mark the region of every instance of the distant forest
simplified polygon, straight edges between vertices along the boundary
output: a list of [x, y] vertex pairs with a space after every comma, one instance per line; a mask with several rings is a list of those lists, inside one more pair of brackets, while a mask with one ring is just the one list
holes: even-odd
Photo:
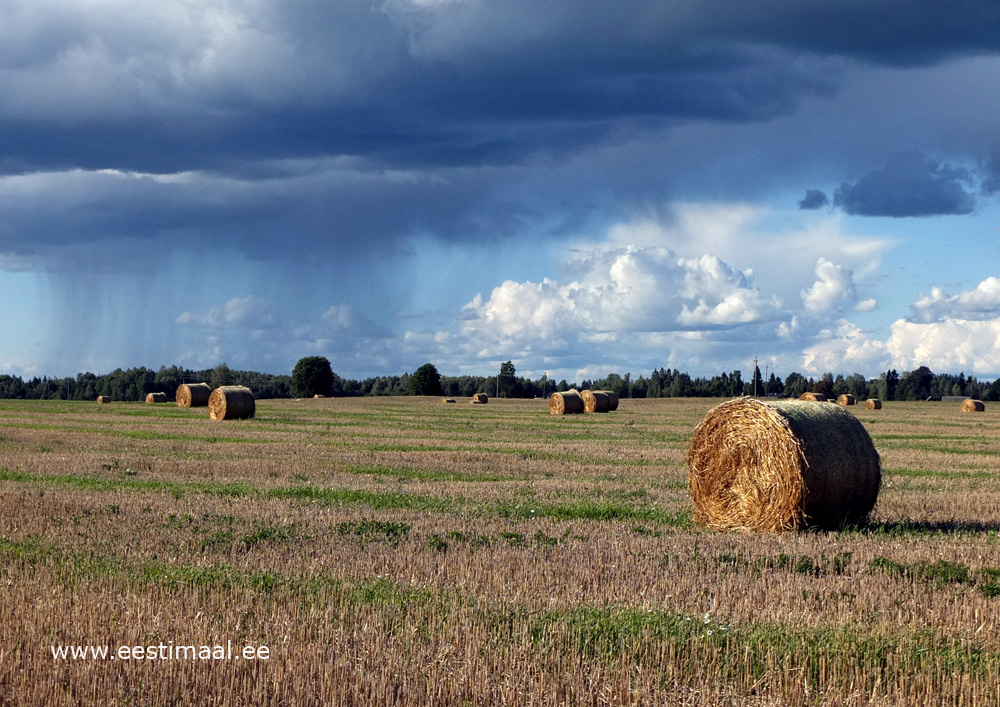
[[[757, 367], [747, 381], [739, 370], [708, 377], [694, 377], [675, 369], [659, 368], [647, 377], [613, 373], [602, 379], [573, 382], [517, 377], [513, 364], [506, 362], [501, 376], [440, 376], [441, 396], [466, 397], [482, 392], [490, 396], [517, 398], [543, 397], [572, 388], [612, 390], [621, 397], [644, 398], [679, 397], [732, 397], [743, 395], [798, 397], [807, 391], [823, 393], [829, 397], [847, 393], [859, 399], [876, 398], [883, 400], [920, 400], [935, 396], [967, 396], [989, 401], [1000, 401], [1000, 378], [988, 383], [963, 374], [935, 374], [924, 366], [901, 374], [894, 370], [887, 371], [876, 378], [867, 378], [857, 373], [846, 375], [827, 373], [815, 379], [792, 371], [783, 379], [771, 373], [765, 381]], [[172, 401], [179, 384], [194, 382], [208, 382], [213, 388], [220, 385], [244, 385], [252, 389], [258, 399], [291, 397], [291, 375], [275, 375], [231, 369], [224, 364], [211, 369], [191, 370], [174, 366], [151, 370], [143, 367], [117, 370], [107, 374], [80, 373], [74, 378], [32, 378], [26, 381], [19, 377], [0, 375], [0, 399], [45, 399], [92, 400], [102, 394], [119, 401], [140, 401], [150, 392], [164, 392]], [[358, 381], [334, 376], [333, 396], [377, 396], [408, 395], [411, 389], [409, 372], [398, 376], [381, 376]]]

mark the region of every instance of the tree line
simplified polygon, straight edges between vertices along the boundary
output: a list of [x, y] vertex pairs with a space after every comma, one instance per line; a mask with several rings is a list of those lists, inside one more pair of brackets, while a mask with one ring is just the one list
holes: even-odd
[[206, 382], [214, 388], [220, 385], [243, 385], [252, 389], [257, 399], [307, 397], [314, 395], [343, 396], [439, 395], [466, 399], [477, 393], [509, 398], [534, 398], [573, 388], [610, 390], [625, 398], [773, 396], [778, 397], [798, 397], [807, 392], [817, 392], [832, 398], [847, 393], [858, 399], [875, 398], [887, 401], [921, 400], [937, 396], [965, 396], [990, 401], [1000, 401], [1000, 378], [989, 383], [964, 374], [934, 373], [925, 366], [901, 373], [891, 369], [872, 379], [857, 373], [848, 375], [827, 373], [813, 378], [793, 371], [783, 378], [770, 373], [765, 381], [757, 366], [747, 380], [739, 369], [708, 377], [693, 377], [677, 369], [659, 368], [648, 376], [612, 373], [601, 379], [573, 381], [517, 376], [513, 362], [506, 361], [495, 376], [442, 376], [433, 364], [425, 364], [412, 373], [355, 380], [338, 377], [325, 357], [311, 356], [300, 360], [290, 376], [230, 369], [225, 363], [210, 369], [193, 370], [174, 366], [153, 370], [143, 367], [116, 370], [106, 374], [80, 373], [74, 378], [36, 377], [26, 380], [16, 376], [0, 375], [0, 399], [29, 399], [93, 400], [100, 394], [115, 400], [143, 400], [148, 393], [163, 392], [172, 400], [181, 383]]

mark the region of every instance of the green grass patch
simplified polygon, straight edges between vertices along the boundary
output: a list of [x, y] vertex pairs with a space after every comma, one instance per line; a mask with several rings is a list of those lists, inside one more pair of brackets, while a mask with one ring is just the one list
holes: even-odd
[[[684, 679], [699, 682], [738, 683], [746, 679], [748, 669], [755, 679], [764, 680], [777, 664], [818, 695], [829, 687], [823, 679], [823, 665], [856, 665], [865, 684], [854, 687], [877, 695], [882, 685], [891, 685], [897, 675], [908, 673], [944, 677], [954, 672], [976, 676], [986, 676], [1000, 657], [977, 642], [929, 630], [910, 633], [878, 634], [860, 625], [814, 628], [802, 628], [771, 623], [730, 624], [709, 613], [700, 616], [661, 610], [582, 607], [545, 612], [530, 623], [530, 638], [537, 651], [557, 653], [569, 651], [616, 668], [625, 663], [655, 669], [666, 645], [673, 645], [674, 664], [682, 667]], [[704, 662], [705, 655], [719, 655], [716, 661]]]
[[724, 553], [717, 556], [716, 561], [721, 566], [750, 571], [758, 577], [766, 571], [783, 570], [816, 577], [832, 575], [844, 575], [849, 573], [853, 553], [846, 551], [829, 557], [823, 552], [818, 557], [807, 555], [794, 555], [783, 553], [771, 556], [746, 556]]
[[637, 507], [618, 502], [608, 501], [585, 501], [529, 504], [521, 503], [502, 503], [497, 506], [497, 513], [502, 517], [516, 519], [527, 519], [540, 517], [562, 520], [628, 521], [652, 523], [684, 528], [692, 526], [692, 516], [689, 510], [671, 512], [655, 507]]
[[411, 528], [409, 524], [402, 522], [371, 520], [366, 519], [358, 521], [347, 521], [339, 523], [336, 528], [337, 532], [340, 536], [358, 540], [362, 542], [381, 541], [386, 541], [395, 545], [407, 536]]
[[[300, 484], [292, 486], [262, 487], [251, 484], [235, 482], [144, 480], [135, 477], [111, 478], [82, 475], [32, 474], [0, 469], [0, 481], [35, 484], [43, 487], [75, 489], [97, 492], [124, 491], [147, 493], [164, 493], [180, 498], [187, 494], [201, 494], [231, 497], [255, 497], [287, 500], [328, 505], [361, 505], [376, 509], [398, 509], [444, 513], [467, 512], [482, 516], [494, 515], [511, 519], [549, 518], [559, 520], [582, 520], [638, 522], [676, 527], [691, 527], [691, 510], [669, 511], [651, 506], [635, 506], [616, 501], [587, 500], [540, 503], [484, 501], [478, 504], [462, 496], [435, 496], [394, 491], [379, 491]], [[526, 489], [528, 498], [534, 496], [530, 489]]]
[[975, 570], [962, 563], [943, 560], [933, 562], [921, 561], [910, 563], [899, 562], [886, 557], [877, 557], [868, 564], [870, 570], [883, 573], [892, 576], [930, 584], [939, 589], [949, 585], [974, 585], [978, 592], [988, 598], [1000, 597], [1000, 568], [992, 568], [988, 567]]
[[346, 473], [360, 475], [383, 476], [404, 480], [455, 482], [494, 482], [526, 480], [530, 477], [512, 477], [489, 474], [468, 473], [378, 465], [354, 464], [338, 470]]

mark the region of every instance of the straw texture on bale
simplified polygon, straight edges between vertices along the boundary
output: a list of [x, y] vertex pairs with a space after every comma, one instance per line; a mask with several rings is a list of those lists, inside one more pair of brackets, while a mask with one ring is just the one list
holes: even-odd
[[961, 408], [963, 412], [985, 412], [985, 405], [981, 401], [972, 399], [970, 398], [963, 401]]
[[599, 391], [583, 390], [580, 394], [584, 404], [584, 412], [589, 413], [606, 413], [609, 409], [609, 403], [607, 395], [603, 392]]
[[799, 399], [803, 401], [820, 402], [826, 402], [826, 396], [822, 394], [811, 392], [806, 392], [801, 395]]
[[110, 397], [108, 396], [100, 395], [102, 396], [97, 396], [97, 400], [96, 398], [97, 403], [102, 404], [110, 403], [111, 401]]
[[220, 386], [211, 392], [208, 403], [210, 419], [215, 420], [245, 419], [254, 417], [255, 412], [255, 403], [253, 395], [250, 389], [242, 386]]
[[471, 402], [479, 404], [488, 404], [488, 396], [484, 393], [478, 393], [473, 395]]
[[550, 414], [557, 415], [584, 413], [584, 404], [583, 399], [578, 391], [573, 390], [562, 392], [556, 392], [551, 395], [549, 399], [549, 406]]
[[608, 410], [613, 411], [617, 410], [619, 405], [619, 398], [618, 394], [612, 391], [600, 391], [607, 395], [608, 399]]
[[865, 405], [865, 410], [878, 410], [882, 409], [882, 404], [881, 400], [877, 399], [867, 399]]
[[145, 401], [147, 404], [162, 403], [167, 403], [167, 397], [165, 393], [159, 392], [153, 392], [146, 395]]
[[844, 406], [848, 406], [855, 405], [856, 401], [855, 396], [848, 394], [841, 394], [837, 399], [837, 404]]
[[207, 406], [211, 392], [210, 386], [206, 383], [192, 383], [190, 384], [183, 384], [179, 386], [176, 392], [176, 402], [179, 407], [196, 407]]
[[860, 420], [840, 406], [794, 401], [763, 402], [740, 397], [716, 406], [696, 428], [688, 454], [689, 484], [698, 522], [710, 527], [730, 530], [779, 531], [816, 526], [829, 529], [864, 519], [874, 507], [881, 484], [880, 458], [871, 439]]

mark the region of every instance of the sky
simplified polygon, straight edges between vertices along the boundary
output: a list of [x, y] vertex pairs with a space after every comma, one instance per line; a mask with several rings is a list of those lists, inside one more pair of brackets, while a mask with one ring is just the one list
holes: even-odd
[[576, 380], [672, 367], [700, 376], [759, 366], [775, 375], [930, 370], [1000, 378], [1000, 0], [688, 1], [684, 0], [0, 0], [0, 374], [65, 376], [140, 366], [217, 366], [288, 374], [301, 356], [324, 355], [343, 378], [399, 375], [430, 361], [444, 375], [489, 375], [510, 359], [520, 375]]

